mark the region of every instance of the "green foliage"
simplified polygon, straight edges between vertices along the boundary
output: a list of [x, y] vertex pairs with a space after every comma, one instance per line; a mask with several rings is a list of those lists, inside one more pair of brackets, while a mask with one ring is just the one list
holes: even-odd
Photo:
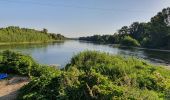
[[44, 73], [50, 73], [48, 74], [55, 72], [56, 68], [44, 66], [38, 64], [28, 55], [24, 55], [20, 53], [16, 52], [9, 51], [7, 50], [8, 51], [3, 51], [0, 55], [1, 58], [0, 63], [0, 70], [1, 68], [0, 72], [5, 73], [12, 74], [23, 75], [31, 77], [38, 77], [42, 75], [44, 75]]
[[53, 39], [60, 40], [65, 40], [66, 38], [60, 34], [56, 34], [52, 33], [50, 35]]
[[[167, 9], [163, 9], [161, 13], [160, 11], [156, 16], [152, 17], [150, 22], [146, 23], [142, 23], [136, 22], [133, 23], [129, 26], [124, 26], [116, 33], [118, 34], [111, 35], [107, 35], [107, 38], [104, 36], [97, 35], [89, 37], [82, 37], [78, 39], [83, 40], [84, 40], [96, 42], [101, 43], [110, 43], [121, 44], [122, 41], [124, 41], [124, 39], [123, 37], [129, 36], [135, 40], [137, 42], [134, 44], [141, 44], [142, 47], [153, 48], [166, 49], [170, 49], [170, 23], [168, 19], [170, 16], [170, 8], [165, 8]], [[128, 43], [124, 43], [124, 45], [131, 46], [135, 46], [133, 45], [129, 45], [129, 40]], [[109, 36], [109, 41], [108, 39]], [[131, 40], [133, 39], [128, 39]]]
[[31, 67], [35, 65], [35, 63], [31, 57], [30, 56], [22, 55], [22, 54], [9, 51], [4, 51], [1, 56], [2, 56], [2, 62], [1, 60], [0, 70], [1, 68], [0, 72], [5, 72], [11, 74], [15, 74], [28, 75], [30, 71]]
[[48, 32], [48, 30], [44, 28], [42, 32], [47, 34]]
[[129, 36], [125, 36], [121, 41], [122, 46], [123, 45], [130, 46], [140, 46], [139, 42], [138, 41], [134, 39]]
[[119, 39], [118, 35], [102, 35], [104, 36], [97, 35], [93, 35], [95, 36], [84, 37], [80, 37], [79, 40], [83, 40], [90, 41], [98, 43], [118, 43]]
[[47, 33], [48, 31], [47, 29], [43, 29], [43, 31], [39, 31], [32, 29], [22, 28], [11, 26], [6, 28], [1, 28], [0, 31], [0, 43], [11, 43], [15, 42], [13, 43], [18, 42], [46, 42], [55, 40], [59, 40], [64, 39], [64, 36], [60, 35], [61, 34], [55, 35], [56, 34]]
[[[20, 93], [18, 97], [18, 100], [33, 100], [31, 99], [40, 100], [45, 100], [45, 99], [46, 98], [46, 100], [53, 100], [52, 98], [54, 98], [51, 96], [56, 94], [54, 92], [57, 90], [53, 91], [56, 87], [52, 87], [50, 86], [55, 86], [55, 84], [59, 84], [58, 83], [54, 83], [54, 85], [52, 83], [53, 79], [57, 77], [61, 74], [61, 71], [53, 67], [45, 66], [40, 66], [36, 71], [36, 75], [33, 76], [30, 83], [20, 90]], [[48, 97], [47, 99], [46, 97]], [[37, 75], [38, 74], [40, 75]], [[49, 85], [50, 84], [52, 85]]]
[[149, 24], [149, 30], [151, 37], [150, 36], [151, 42], [151, 46], [154, 47], [162, 47], [166, 48], [166, 47], [170, 48], [169, 47], [167, 43], [170, 39], [169, 37], [170, 33], [170, 22], [167, 21], [166, 23], [166, 21], [168, 17], [169, 15], [170, 17], [170, 8], [166, 8], [168, 9], [163, 9], [162, 12], [160, 12], [155, 16], [151, 18], [151, 22], [147, 24]]
[[137, 100], [141, 99], [150, 100], [155, 100], [164, 99], [169, 96], [170, 84], [170, 71], [162, 67], [150, 65], [144, 61], [131, 57], [126, 57], [111, 55], [107, 53], [102, 53], [94, 51], [86, 51], [80, 53], [76, 55], [71, 59], [71, 63], [67, 65], [64, 69], [60, 70], [51, 70], [51, 68], [41, 67], [40, 72], [42, 72], [40, 76], [32, 78], [31, 82], [22, 89], [20, 94], [19, 99], [24, 100], [30, 100], [34, 99], [39, 100], [53, 100], [57, 99], [62, 100], [109, 100], [113, 99], [124, 100], [130, 99], [131, 100]]

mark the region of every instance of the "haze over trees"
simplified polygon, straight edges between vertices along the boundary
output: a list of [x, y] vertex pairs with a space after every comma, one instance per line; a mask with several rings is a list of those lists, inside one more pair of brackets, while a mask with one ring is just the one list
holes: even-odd
[[[103, 43], [113, 43], [125, 45], [129, 46], [129, 44], [130, 41], [135, 43], [130, 43], [131, 44], [132, 44], [131, 46], [140, 46], [150, 48], [168, 49], [170, 49], [170, 8], [165, 8], [167, 9], [164, 9], [155, 16], [151, 18], [150, 22], [146, 23], [142, 23], [136, 22], [133, 23], [129, 26], [123, 26], [118, 32], [113, 35], [102, 35], [104, 36], [97, 35], [86, 37], [81, 37], [78, 39], [83, 40], [84, 40], [96, 42]], [[127, 35], [129, 41], [127, 43]], [[122, 41], [126, 40], [127, 44], [124, 42]], [[133, 41], [132, 40], [133, 38]], [[136, 44], [137, 42], [137, 45]]]
[[57, 40], [62, 40], [66, 38], [60, 34], [48, 33], [48, 30], [47, 29], [43, 29], [42, 31], [35, 30], [33, 29], [23, 28], [12, 26], [4, 28], [0, 28], [0, 43], [4, 43], [19, 42], [45, 42]]

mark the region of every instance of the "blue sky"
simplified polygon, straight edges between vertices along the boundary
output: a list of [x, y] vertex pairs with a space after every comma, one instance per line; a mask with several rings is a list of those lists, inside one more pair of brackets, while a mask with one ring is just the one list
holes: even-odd
[[11, 25], [17, 26], [37, 29], [41, 30], [43, 28], [48, 28], [49, 32], [60, 33], [68, 37], [74, 37], [91, 35], [98, 34], [112, 34], [125, 25], [130, 25], [133, 21], [145, 22], [149, 21], [151, 17], [155, 15], [159, 11], [169, 6], [170, 8], [170, 0], [0, 0], [0, 27], [13, 26]]

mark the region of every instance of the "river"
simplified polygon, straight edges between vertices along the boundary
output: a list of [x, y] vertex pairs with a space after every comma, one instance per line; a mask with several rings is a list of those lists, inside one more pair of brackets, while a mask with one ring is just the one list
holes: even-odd
[[97, 44], [83, 41], [73, 40], [67, 40], [69, 41], [56, 42], [52, 43], [48, 43], [30, 44], [24, 44], [6, 45], [1, 45], [0, 47], [0, 51], [7, 50], [12, 50], [21, 52], [25, 54], [31, 55], [35, 60], [42, 64], [50, 64], [54, 65], [55, 64], [59, 64], [61, 68], [65, 66], [70, 61], [73, 56], [82, 51], [87, 50], [94, 50], [103, 52], [107, 52], [113, 54], [119, 54], [125, 56], [134, 56], [138, 58], [143, 59], [154, 64], [166, 65], [170, 65], [170, 51], [163, 51], [153, 50], [143, 49], [133, 48], [123, 47], [119, 48], [107, 45], [101, 44]]

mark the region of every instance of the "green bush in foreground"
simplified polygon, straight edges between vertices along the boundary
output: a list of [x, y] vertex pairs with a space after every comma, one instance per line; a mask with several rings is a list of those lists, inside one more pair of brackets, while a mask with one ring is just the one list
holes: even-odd
[[34, 100], [32, 99], [39, 100], [113, 100], [111, 99], [126, 100], [128, 99], [133, 100], [152, 100], [169, 99], [170, 94], [169, 89], [170, 91], [170, 71], [162, 67], [152, 65], [140, 60], [131, 57], [127, 58], [119, 56], [111, 55], [106, 53], [102, 53], [93, 51], [86, 51], [80, 53], [72, 58], [71, 63], [66, 66], [65, 69], [57, 70], [51, 69], [51, 67], [44, 67], [38, 68], [37, 72], [41, 72], [40, 76], [34, 76], [29, 84], [22, 88], [18, 99], [21, 100]]
[[0, 72], [3, 73], [14, 74], [18, 75], [22, 75], [30, 77], [38, 77], [42, 76], [47, 73], [49, 74], [53, 72], [56, 72], [56, 70], [59, 70], [53, 67], [45, 66], [38, 64], [33, 60], [33, 58], [28, 55], [24, 55], [20, 53], [16, 52], [8, 51], [9, 50], [5, 51], [4, 51], [0, 53]]
[[35, 66], [36, 64], [30, 56], [23, 55], [19, 53], [8, 51], [3, 51], [5, 52], [1, 53], [1, 59], [0, 70], [1, 68], [0, 72], [4, 72], [6, 73], [13, 74], [28, 75], [31, 71], [31, 67]]

